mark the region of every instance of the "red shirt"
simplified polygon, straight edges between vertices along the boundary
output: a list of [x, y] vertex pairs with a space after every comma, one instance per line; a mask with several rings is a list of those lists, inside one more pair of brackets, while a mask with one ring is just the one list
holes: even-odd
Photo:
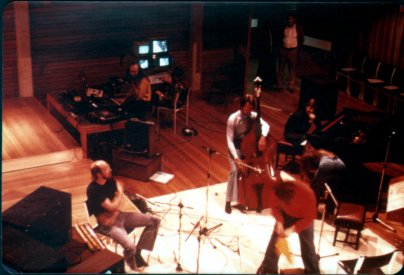
[[316, 198], [314, 193], [312, 189], [305, 183], [298, 181], [288, 182], [282, 184], [294, 184], [294, 192], [291, 199], [288, 203], [282, 202], [275, 196], [274, 191], [270, 192], [268, 199], [271, 201], [270, 206], [273, 212], [273, 215], [277, 221], [283, 223], [283, 218], [281, 212], [282, 209], [287, 215], [296, 218], [300, 219], [295, 223], [295, 231], [298, 233], [302, 231], [312, 224], [317, 215], [317, 209]]

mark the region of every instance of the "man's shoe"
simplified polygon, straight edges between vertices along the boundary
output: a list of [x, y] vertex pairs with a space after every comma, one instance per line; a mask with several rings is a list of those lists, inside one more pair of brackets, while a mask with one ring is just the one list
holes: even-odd
[[240, 211], [240, 212], [245, 213], [246, 213], [247, 209], [247, 207], [243, 205], [239, 204], [232, 206]]
[[148, 263], [145, 261], [144, 260], [142, 257], [140, 252], [137, 252], [135, 256], [136, 264], [137, 268], [146, 267], [148, 266]]
[[270, 272], [270, 271], [265, 269], [263, 265], [261, 265], [258, 269], [256, 273], [257, 274], [278, 274], [277, 272], [273, 273], [275, 272]]
[[225, 211], [227, 214], [231, 214], [232, 210], [231, 208], [231, 204], [228, 200], [228, 202], [226, 202], [225, 207]]

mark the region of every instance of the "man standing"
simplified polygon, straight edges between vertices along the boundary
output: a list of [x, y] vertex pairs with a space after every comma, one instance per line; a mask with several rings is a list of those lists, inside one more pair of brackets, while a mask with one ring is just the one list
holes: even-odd
[[271, 207], [273, 215], [276, 220], [275, 227], [268, 245], [266, 251], [262, 264], [257, 270], [257, 274], [263, 274], [267, 273], [274, 274], [278, 274], [278, 266], [279, 254], [277, 250], [276, 245], [280, 238], [286, 238], [293, 232], [298, 233], [300, 242], [301, 253], [306, 274], [320, 274], [319, 267], [319, 259], [315, 252], [314, 240], [313, 221], [316, 217], [316, 199], [314, 193], [308, 185], [300, 181], [285, 179], [284, 182], [279, 178], [276, 183], [272, 186], [272, 191], [268, 200], [271, 201]]
[[[238, 171], [242, 169], [242, 164], [240, 147], [243, 138], [251, 129], [257, 117], [257, 113], [252, 111], [255, 106], [255, 98], [250, 94], [245, 94], [240, 101], [240, 109], [229, 116], [227, 123], [226, 133], [228, 149], [230, 156], [230, 173], [227, 186], [225, 212], [229, 214], [231, 213], [231, 201], [238, 201], [238, 191], [237, 187], [238, 177]], [[264, 151], [266, 148], [266, 138], [269, 133], [270, 126], [260, 117], [261, 133], [261, 137], [259, 138], [258, 145], [260, 151]]]
[[285, 27], [283, 33], [283, 46], [280, 51], [280, 62], [278, 83], [279, 89], [283, 86], [285, 66], [288, 65], [288, 72], [289, 74], [288, 79], [288, 88], [291, 93], [293, 93], [294, 89], [296, 74], [296, 69], [300, 47], [302, 46], [304, 41], [304, 37], [303, 28], [299, 25], [296, 22], [295, 16], [289, 14], [288, 19], [288, 23]]
[[[108, 163], [102, 160], [97, 160], [92, 163], [90, 169], [92, 180], [87, 188], [87, 205], [89, 209], [89, 213], [94, 214], [102, 231], [123, 246], [124, 250], [124, 258], [129, 267], [133, 270], [148, 265], [141, 256], [141, 250], [144, 249], [151, 251], [154, 246], [160, 222], [160, 219], [151, 215], [147, 214], [128, 212], [122, 212], [119, 210], [123, 202], [123, 188], [120, 182], [116, 181], [112, 176], [112, 171]], [[127, 229], [132, 230], [137, 227], [141, 227], [146, 226], [140, 237], [137, 245], [128, 235]]]

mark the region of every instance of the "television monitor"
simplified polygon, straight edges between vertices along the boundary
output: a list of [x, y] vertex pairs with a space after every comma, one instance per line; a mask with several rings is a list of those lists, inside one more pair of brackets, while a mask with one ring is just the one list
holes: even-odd
[[167, 40], [161, 39], [159, 40], [153, 40], [152, 45], [152, 51], [153, 53], [157, 53], [168, 52]]
[[133, 43], [133, 54], [136, 56], [145, 56], [150, 54], [151, 52], [151, 43], [148, 41], [136, 41], [134, 42]]
[[167, 56], [163, 57], [159, 57], [159, 66], [162, 67], [166, 67], [170, 66], [170, 58]]
[[141, 58], [143, 59], [139, 59], [139, 64], [142, 69], [146, 69], [149, 68], [149, 60], [145, 58]]
[[140, 46], [139, 44], [138, 50], [138, 54], [140, 55], [149, 54], [150, 50], [150, 48], [149, 44], [141, 44]]

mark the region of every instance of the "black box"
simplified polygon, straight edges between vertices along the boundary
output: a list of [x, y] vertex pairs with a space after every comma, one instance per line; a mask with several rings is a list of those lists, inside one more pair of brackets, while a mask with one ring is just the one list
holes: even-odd
[[49, 273], [60, 273], [66, 271], [67, 267], [67, 262], [64, 254], [53, 248], [37, 240], [18, 228], [14, 227], [14, 226], [3, 223], [2, 234], [2, 259], [4, 264], [20, 272], [29, 273], [40, 273], [44, 272]]
[[28, 195], [24, 198], [2, 213], [3, 215], [3, 224], [8, 224], [19, 229], [29, 235], [33, 238], [52, 247], [59, 247], [70, 241], [72, 224], [71, 194], [43, 186], [41, 186], [33, 192]]
[[117, 175], [133, 178], [138, 180], [147, 181], [152, 175], [158, 171], [161, 171], [161, 162], [162, 154], [158, 153], [151, 157], [140, 156], [135, 154], [130, 153], [117, 150], [114, 151], [113, 164], [112, 166], [114, 171]]

